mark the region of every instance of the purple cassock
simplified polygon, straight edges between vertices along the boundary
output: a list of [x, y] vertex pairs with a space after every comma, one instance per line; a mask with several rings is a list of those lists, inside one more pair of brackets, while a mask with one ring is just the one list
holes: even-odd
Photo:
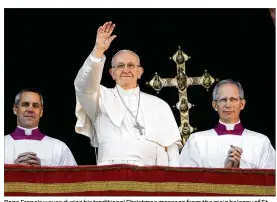
[[229, 134], [228, 135], [232, 134], [235, 135], [239, 135], [241, 136], [244, 130], [244, 128], [241, 123], [239, 123], [235, 125], [233, 130], [227, 130], [225, 125], [224, 125], [219, 122], [215, 128], [214, 129], [218, 135], [225, 135]]
[[45, 136], [45, 134], [41, 133], [38, 128], [31, 131], [32, 134], [30, 135], [26, 135], [24, 130], [20, 128], [16, 127], [16, 129], [9, 135], [15, 140], [36, 140], [41, 141]]

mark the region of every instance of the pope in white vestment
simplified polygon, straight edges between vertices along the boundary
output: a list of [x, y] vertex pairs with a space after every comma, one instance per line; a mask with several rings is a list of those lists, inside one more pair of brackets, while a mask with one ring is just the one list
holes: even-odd
[[[106, 23], [98, 29], [97, 40], [93, 53], [89, 55], [79, 72], [75, 80], [76, 100], [76, 110], [77, 122], [75, 128], [76, 132], [88, 136], [91, 140], [92, 146], [98, 148], [97, 165], [120, 164], [130, 164], [142, 166], [147, 165], [179, 166], [179, 154], [178, 149], [181, 144], [181, 139], [178, 127], [171, 110], [168, 104], [162, 100], [154, 96], [141, 92], [136, 79], [134, 79], [137, 73], [141, 68], [133, 63], [139, 63], [139, 57], [132, 51], [122, 51], [116, 54], [113, 59], [117, 64], [109, 71], [115, 78], [117, 85], [113, 88], [106, 88], [100, 84], [105, 61], [105, 57], [102, 50], [100, 57], [94, 56], [103, 44], [104, 40], [111, 42], [110, 37], [111, 30], [113, 25]], [[125, 63], [129, 66], [126, 69]], [[115, 75], [118, 74], [118, 79]], [[130, 87], [130, 82], [133, 87]]]
[[244, 92], [240, 83], [232, 80], [223, 80], [216, 85], [213, 92], [213, 106], [219, 115], [219, 124], [213, 129], [195, 133], [191, 135], [183, 147], [180, 157], [180, 165], [184, 167], [196, 167], [219, 168], [242, 168], [265, 169], [275, 169], [276, 154], [274, 149], [272, 146], [268, 137], [260, 133], [245, 129], [240, 122], [239, 116], [245, 105]]

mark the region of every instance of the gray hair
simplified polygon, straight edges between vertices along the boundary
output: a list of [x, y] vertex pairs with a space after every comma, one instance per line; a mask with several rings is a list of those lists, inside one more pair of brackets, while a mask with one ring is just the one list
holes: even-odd
[[229, 79], [225, 79], [227, 80], [222, 80], [215, 85], [212, 95], [213, 99], [213, 101], [216, 101], [218, 98], [218, 88], [222, 85], [229, 84], [233, 84], [237, 86], [239, 91], [239, 95], [240, 99], [244, 99], [244, 92], [242, 87], [240, 83], [236, 81]]
[[38, 94], [40, 97], [40, 99], [42, 107], [43, 107], [43, 97], [42, 95], [38, 90], [30, 88], [25, 88], [27, 89], [24, 89], [17, 93], [15, 97], [14, 105], [18, 105], [20, 100], [21, 95], [25, 92], [32, 92]]
[[138, 55], [134, 52], [130, 50], [124, 49], [125, 50], [121, 50], [116, 53], [112, 58], [111, 65], [111, 67], [114, 67], [115, 64], [113, 63], [115, 63], [114, 60], [117, 55], [123, 52], [128, 52], [132, 54], [136, 57], [137, 57], [139, 65], [140, 63], [140, 59]]

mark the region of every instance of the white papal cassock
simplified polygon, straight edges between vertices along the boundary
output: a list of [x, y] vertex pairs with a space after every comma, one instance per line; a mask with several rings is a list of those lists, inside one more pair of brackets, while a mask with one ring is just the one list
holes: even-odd
[[[237, 129], [238, 134], [230, 134], [234, 128], [236, 124], [227, 124], [219, 123], [217, 127], [213, 129], [195, 133], [191, 135], [182, 150], [180, 157], [180, 165], [184, 167], [199, 167], [220, 168], [224, 168], [224, 163], [228, 155], [228, 151], [231, 145], [241, 147], [243, 151], [240, 162], [240, 168], [250, 168], [271, 169], [275, 169], [275, 151], [271, 144], [269, 139], [264, 135], [244, 128], [237, 123]], [[227, 130], [230, 130], [230, 132], [222, 133], [222, 125], [226, 125]]]
[[77, 166], [76, 162], [70, 150], [65, 143], [59, 140], [45, 135], [41, 133], [38, 128], [30, 129], [23, 128], [18, 126], [13, 133], [9, 134], [10, 135], [5, 135], [5, 164], [14, 164], [14, 160], [17, 159], [18, 155], [27, 152], [32, 152], [36, 153], [41, 162], [41, 166]]
[[[118, 85], [113, 88], [107, 88], [100, 85], [105, 59], [104, 55], [102, 59], [94, 58], [91, 54], [86, 60], [83, 66], [80, 70], [75, 80], [76, 99], [76, 110], [77, 122], [75, 128], [76, 132], [88, 136], [91, 140], [91, 145], [98, 148], [98, 156], [97, 165], [118, 164], [151, 165], [179, 166], [179, 157], [178, 146], [181, 146], [181, 139], [177, 124], [170, 108], [166, 102], [154, 96], [141, 92], [139, 87], [133, 89], [125, 90]], [[135, 118], [138, 108], [139, 96], [140, 100], [137, 122], [144, 127], [141, 135], [138, 129], [134, 128]], [[126, 107], [127, 106], [134, 116], [133, 117]], [[126, 105], [122, 103], [121, 97]]]

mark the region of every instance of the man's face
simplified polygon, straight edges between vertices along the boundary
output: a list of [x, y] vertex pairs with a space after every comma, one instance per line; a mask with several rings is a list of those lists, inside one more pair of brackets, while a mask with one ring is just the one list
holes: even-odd
[[221, 85], [218, 89], [217, 100], [212, 102], [213, 108], [218, 112], [220, 120], [225, 123], [235, 123], [239, 121], [240, 117], [240, 111], [244, 109], [246, 103], [244, 99], [241, 100], [239, 95], [239, 91], [238, 87], [234, 84], [223, 84], [225, 85]]
[[13, 107], [14, 114], [16, 114], [17, 118], [17, 125], [26, 128], [33, 128], [38, 126], [40, 118], [41, 117], [43, 113], [43, 109], [39, 94], [32, 92], [25, 92], [21, 94], [21, 95], [19, 103]]
[[114, 62], [115, 66], [110, 69], [110, 73], [112, 77], [116, 82], [118, 85], [125, 89], [134, 88], [137, 86], [137, 80], [140, 79], [143, 72], [143, 68], [141, 67], [140, 66], [138, 59], [135, 55], [130, 52], [121, 52], [114, 58]]

